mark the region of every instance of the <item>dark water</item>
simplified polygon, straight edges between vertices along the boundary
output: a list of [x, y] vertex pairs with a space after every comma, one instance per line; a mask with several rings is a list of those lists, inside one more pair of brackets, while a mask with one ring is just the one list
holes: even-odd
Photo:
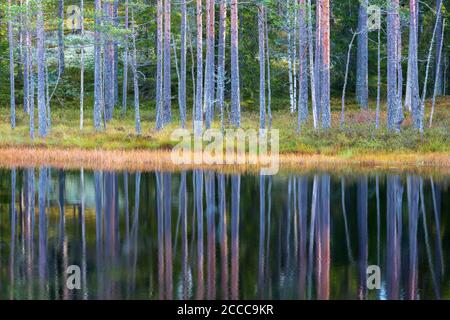
[[[449, 177], [433, 178], [427, 176], [399, 175], [342, 176], [319, 173], [310, 175], [282, 174], [274, 177], [226, 175], [201, 171], [181, 173], [127, 173], [68, 171], [42, 169], [0, 170], [0, 299], [259, 299], [450, 299], [450, 218]], [[381, 289], [369, 290], [366, 285], [368, 265], [379, 265], [381, 272]], [[70, 275], [66, 272], [71, 264], [79, 267], [81, 289], [71, 290], [66, 286]]]

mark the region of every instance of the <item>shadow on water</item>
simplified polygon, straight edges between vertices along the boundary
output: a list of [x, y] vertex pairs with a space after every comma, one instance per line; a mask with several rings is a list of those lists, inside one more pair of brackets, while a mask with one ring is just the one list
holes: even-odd
[[[450, 299], [449, 270], [449, 180], [415, 175], [332, 175], [328, 173], [269, 176], [227, 174], [200, 170], [179, 173], [157, 172], [137, 172], [65, 171], [43, 168], [1, 170], [0, 226], [0, 299], [370, 299]], [[380, 267], [380, 288], [375, 290], [366, 285], [371, 278], [367, 271], [373, 264]], [[67, 285], [73, 282], [73, 273], [66, 270], [76, 270], [79, 287], [75, 289]]]

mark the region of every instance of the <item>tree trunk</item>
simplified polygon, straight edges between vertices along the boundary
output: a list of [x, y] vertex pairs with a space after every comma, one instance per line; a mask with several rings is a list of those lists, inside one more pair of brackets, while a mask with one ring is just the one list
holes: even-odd
[[362, 0], [359, 9], [358, 33], [357, 68], [356, 91], [356, 98], [358, 102], [362, 109], [368, 109], [368, 13], [367, 15], [368, 0]]
[[[433, 96], [432, 99], [432, 106], [430, 116], [429, 127], [431, 128], [432, 126], [435, 107], [436, 97], [439, 93], [440, 91], [442, 94], [442, 88], [439, 87], [441, 87], [442, 79], [441, 70], [439, 70], [443, 68], [438, 68], [435, 79]], [[444, 17], [442, 24], [441, 32], [442, 32], [438, 38], [439, 40], [440, 38], [439, 50], [438, 48], [439, 52], [437, 63], [438, 66], [441, 66], [442, 62], [441, 63], [443, 44], [444, 39], [445, 23], [446, 21]]]
[[65, 67], [64, 41], [64, 0], [59, 0], [58, 3], [58, 20], [59, 18], [58, 27], [58, 72], [61, 76], [64, 73]]
[[202, 110], [203, 92], [203, 25], [202, 16], [203, 18], [202, 9], [202, 0], [197, 0], [196, 4], [197, 14], [197, 76], [196, 105], [194, 111], [194, 119], [193, 128], [196, 136], [201, 136], [203, 129], [203, 114]]
[[94, 116], [94, 126], [97, 131], [101, 129], [102, 107], [102, 91], [101, 58], [101, 45], [100, 34], [101, 22], [100, 18], [101, 12], [101, 0], [95, 0], [95, 31], [94, 54]]
[[399, 131], [399, 124], [396, 123], [397, 119], [398, 99], [397, 95], [398, 93], [398, 64], [397, 57], [398, 53], [397, 46], [398, 36], [397, 38], [396, 17], [398, 13], [398, 0], [389, 0], [388, 4], [387, 23], [387, 95], [387, 126], [389, 130]]
[[265, 12], [265, 18], [264, 20], [265, 24], [264, 29], [265, 27], [266, 48], [267, 70], [267, 111], [268, 129], [270, 130], [272, 126], [272, 122], [271, 103], [271, 77], [270, 56], [270, 50], [269, 39], [268, 22], [267, 9]]
[[316, 89], [317, 91], [316, 84], [316, 73], [314, 59], [313, 35], [312, 20], [312, 9], [311, 0], [308, 0], [308, 40], [309, 62], [310, 83], [311, 89], [311, 98], [313, 118], [313, 123], [314, 129], [318, 129], [318, 119], [319, 115], [316, 96]]
[[165, 126], [171, 122], [171, 59], [171, 46], [170, 42], [171, 36], [171, 0], [165, 0], [164, 15], [164, 106], [163, 125]]
[[111, 29], [113, 27], [114, 15], [114, 7], [112, 2], [106, 1], [104, 3], [104, 10], [105, 18], [107, 22], [106, 26], [109, 30], [106, 31], [104, 45], [104, 55], [103, 59], [104, 69], [104, 88], [105, 110], [105, 120], [108, 121], [112, 120], [113, 116], [113, 111], [115, 102], [114, 83], [114, 65], [115, 57], [114, 50], [113, 33]]
[[264, 5], [260, 4], [258, 7], [258, 33], [259, 37], [258, 38], [259, 49], [260, 81], [259, 95], [260, 97], [260, 134], [263, 135], [266, 128], [266, 109], [265, 102], [266, 104], [265, 95], [266, 92], [265, 87], [265, 74], [266, 70], [265, 63], [265, 33], [264, 29], [265, 9]]
[[322, 127], [326, 129], [331, 127], [330, 93], [330, 11], [329, 0], [321, 0], [321, 13], [320, 17], [321, 31], [321, 55], [320, 53], [321, 61], [321, 97], [322, 119]]
[[205, 75], [204, 84], [204, 101], [205, 125], [206, 129], [210, 129], [213, 118], [214, 73], [215, 69], [214, 48], [215, 44], [214, 41], [214, 37], [215, 9], [215, 0], [206, 0], [205, 8], [206, 12], [206, 42], [207, 40], [206, 53]]
[[377, 53], [377, 94], [376, 109], [376, 113], [375, 126], [377, 130], [379, 128], [380, 110], [381, 87], [381, 9], [378, 10], [380, 10], [379, 15], [380, 13], [380, 24], [378, 27], [378, 32]]
[[164, 114], [163, 107], [163, 44], [163, 0], [158, 0], [157, 3], [157, 58], [157, 65], [156, 88], [156, 129], [161, 130], [164, 124], [163, 115]]
[[418, 37], [417, 32], [418, 28], [417, 24], [418, 20], [418, 16], [417, 5], [416, 0], [410, 0], [410, 17], [409, 44], [408, 73], [409, 80], [407, 85], [409, 92], [407, 95], [406, 101], [408, 102], [412, 112], [413, 124], [415, 128], [420, 129], [421, 123], [419, 108], [419, 103], [420, 99], [419, 94], [418, 54]]
[[186, 38], [187, 11], [186, 0], [182, 0], [181, 5], [181, 46], [180, 44], [181, 58], [180, 65], [181, 69], [179, 89], [180, 112], [181, 124], [182, 128], [185, 128], [186, 124], [186, 59], [186, 50], [187, 52], [186, 43], [187, 43]]
[[442, 0], [436, 0], [436, 11], [438, 12], [437, 17], [438, 24], [436, 34], [436, 44], [435, 51], [436, 55], [435, 62], [436, 63], [435, 68], [435, 77], [437, 86], [436, 87], [436, 96], [442, 96], [443, 92], [443, 59], [441, 58], [442, 54], [442, 50], [440, 48], [441, 41], [443, 41], [442, 37], [444, 28], [443, 23], [442, 8], [440, 11], [437, 9], [443, 6]]
[[240, 85], [239, 62], [239, 34], [238, 36], [239, 29], [238, 4], [238, 0], [231, 0], [231, 104], [232, 114], [231, 119], [232, 125], [236, 127], [240, 127], [241, 120], [240, 91]]
[[[82, 130], [84, 125], [84, 79], [85, 59], [84, 44], [83, 42], [81, 49], [81, 57], [80, 88], [80, 130]], [[81, 0], [81, 18], [80, 16], [81, 22], [81, 35], [84, 42], [84, 0]]]
[[219, 23], [219, 28], [218, 51], [218, 66], [217, 95], [217, 99], [220, 115], [221, 127], [223, 131], [224, 128], [224, 121], [225, 85], [225, 54], [226, 40], [227, 6], [227, 0], [221, 0], [220, 4]]
[[15, 73], [14, 56], [14, 47], [13, 32], [11, 10], [11, 0], [8, 0], [8, 32], [9, 52], [9, 56], [10, 78], [10, 124], [12, 129], [14, 129], [16, 125], [15, 106], [15, 76], [14, 71]]
[[[127, 109], [128, 84], [128, 62], [129, 56], [128, 37], [126, 34], [125, 38], [124, 43], [123, 64], [124, 62], [123, 71], [123, 77], [122, 98], [122, 113], [125, 114]], [[129, 0], [125, 0], [125, 21], [124, 26], [126, 31], [128, 31], [129, 27]]]
[[343, 91], [342, 89], [341, 108], [341, 117], [340, 121], [341, 127], [345, 122], [345, 98], [347, 85], [348, 79], [349, 66], [350, 62], [351, 52], [353, 44], [355, 38], [358, 33], [354, 33], [350, 42], [348, 49], [346, 65], [344, 80]]
[[139, 87], [138, 83], [137, 64], [137, 59], [136, 38], [136, 34], [135, 25], [136, 23], [134, 19], [134, 8], [131, 12], [132, 16], [132, 35], [133, 51], [132, 70], [133, 74], [134, 94], [135, 121], [135, 126], [136, 134], [139, 135], [141, 134], [141, 121], [140, 116]]
[[307, 47], [307, 30], [306, 22], [307, 18], [306, 13], [306, 0], [298, 0], [299, 6], [298, 20], [299, 28], [299, 83], [298, 106], [298, 130], [300, 130], [300, 126], [307, 120], [308, 116], [308, 69], [307, 54], [308, 56]]
[[36, 23], [37, 43], [37, 55], [38, 77], [38, 88], [37, 92], [38, 96], [38, 109], [39, 131], [39, 135], [44, 138], [47, 134], [47, 119], [46, 115], [45, 82], [45, 45], [44, 24], [43, 11], [42, 0], [37, 0], [37, 19]]

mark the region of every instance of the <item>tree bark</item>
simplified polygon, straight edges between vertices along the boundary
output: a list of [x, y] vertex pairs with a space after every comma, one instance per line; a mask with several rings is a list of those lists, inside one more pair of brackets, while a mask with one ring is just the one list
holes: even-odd
[[[122, 97], [122, 113], [125, 114], [127, 109], [128, 84], [128, 60], [129, 58], [128, 35], [125, 36], [124, 44], [123, 63], [124, 63], [123, 70], [123, 76]], [[126, 31], [128, 31], [129, 27], [129, 0], [125, 0], [125, 21], [124, 26]]]
[[136, 38], [136, 34], [135, 25], [136, 23], [134, 19], [134, 8], [131, 12], [132, 16], [132, 36], [133, 52], [132, 69], [133, 73], [134, 95], [135, 122], [135, 129], [137, 135], [141, 135], [141, 120], [140, 116], [139, 87], [138, 83], [137, 64], [137, 59]]
[[206, 0], [205, 8], [206, 12], [206, 57], [204, 87], [204, 101], [205, 125], [206, 129], [210, 129], [213, 117], [213, 106], [214, 84], [214, 73], [215, 69], [214, 48], [214, 38], [215, 9], [215, 0]]
[[64, 72], [65, 68], [65, 63], [64, 42], [64, 0], [59, 0], [58, 3], [58, 20], [59, 18], [58, 27], [58, 72], [61, 76]]
[[224, 129], [224, 114], [225, 92], [225, 58], [226, 36], [227, 14], [227, 0], [221, 0], [220, 4], [219, 23], [219, 28], [218, 51], [218, 69], [217, 92], [217, 100], [220, 114], [221, 128]]
[[101, 63], [101, 53], [100, 26], [101, 22], [100, 18], [101, 12], [101, 0], [95, 0], [95, 26], [94, 59], [94, 116], [94, 126], [97, 131], [101, 129], [102, 107], [102, 86]]
[[203, 25], [202, 16], [203, 18], [202, 0], [197, 0], [196, 4], [197, 16], [197, 74], [196, 105], [194, 111], [194, 119], [193, 128], [196, 136], [200, 136], [203, 130], [203, 114], [202, 110], [203, 92]]
[[15, 106], [15, 78], [14, 49], [13, 28], [12, 23], [11, 0], [8, 0], [8, 34], [9, 50], [10, 84], [10, 124], [12, 129], [14, 129], [16, 125]]
[[157, 64], [156, 87], [156, 129], [160, 131], [163, 127], [164, 120], [163, 119], [163, 99], [164, 101], [163, 94], [163, 15], [164, 11], [163, 6], [163, 0], [157, 0], [157, 18], [156, 16], [157, 23]]
[[187, 7], [186, 0], [182, 0], [181, 5], [181, 42], [180, 49], [181, 53], [180, 64], [181, 72], [180, 76], [179, 95], [180, 107], [180, 111], [181, 125], [184, 129], [186, 125], [186, 68], [187, 70], [186, 63], [186, 50], [187, 52], [186, 43], [187, 43], [186, 38], [187, 13]]
[[47, 134], [47, 119], [46, 115], [45, 82], [45, 45], [44, 24], [43, 11], [42, 0], [37, 0], [37, 18], [36, 22], [37, 44], [37, 55], [38, 77], [38, 88], [37, 92], [38, 96], [38, 109], [39, 131], [39, 135], [44, 138]]
[[241, 119], [240, 90], [240, 84], [239, 61], [239, 29], [238, 4], [238, 0], [231, 0], [231, 106], [232, 114], [231, 119], [232, 125], [236, 127], [240, 127]]
[[264, 5], [260, 4], [258, 7], [258, 36], [259, 34], [258, 41], [259, 49], [260, 83], [259, 92], [260, 100], [260, 134], [263, 135], [266, 128], [266, 101], [265, 92], [266, 94], [265, 85], [265, 74], [266, 70], [265, 63], [265, 33], [264, 29], [265, 9]]
[[437, 86], [436, 87], [436, 96], [443, 96], [443, 66], [442, 51], [440, 48], [441, 41], [443, 41], [442, 36], [444, 27], [443, 22], [442, 8], [440, 11], [437, 9], [443, 6], [442, 0], [436, 0], [436, 11], [438, 12], [437, 17], [437, 24], [436, 38], [437, 36], [435, 51], [436, 55], [435, 60], [436, 65], [435, 66], [435, 77]]
[[358, 34], [357, 67], [356, 92], [356, 97], [358, 102], [362, 109], [368, 109], [368, 13], [367, 15], [368, 0], [362, 0], [360, 6], [359, 11]]
[[171, 0], [165, 0], [164, 13], [164, 107], [163, 124], [164, 126], [170, 123], [172, 115], [171, 114], [171, 46], [170, 42], [171, 36]]
[[409, 89], [409, 93], [407, 96], [406, 101], [408, 101], [411, 109], [414, 127], [420, 130], [421, 122], [419, 108], [419, 103], [420, 99], [419, 95], [418, 52], [418, 33], [417, 35], [418, 27], [417, 23], [418, 21], [418, 16], [417, 5], [416, 0], [410, 0], [410, 12], [409, 49], [408, 68], [409, 74], [408, 76], [409, 78], [407, 86]]
[[320, 18], [321, 30], [321, 55], [320, 53], [321, 61], [321, 97], [322, 119], [322, 127], [326, 129], [331, 127], [330, 93], [330, 23], [330, 11], [329, 0], [321, 0], [321, 13]]
[[[80, 82], [80, 130], [82, 130], [84, 125], [84, 81], [85, 61], [85, 57], [84, 44], [83, 42], [81, 49], [81, 61]], [[81, 22], [81, 35], [84, 42], [84, 0], [81, 0], [81, 18], [80, 16]]]
[[306, 13], [306, 0], [298, 0], [299, 8], [298, 18], [299, 30], [299, 83], [298, 106], [298, 130], [300, 130], [300, 126], [307, 120], [308, 116], [308, 65], [307, 58], [308, 54], [307, 47], [307, 30], [306, 22], [307, 18]]

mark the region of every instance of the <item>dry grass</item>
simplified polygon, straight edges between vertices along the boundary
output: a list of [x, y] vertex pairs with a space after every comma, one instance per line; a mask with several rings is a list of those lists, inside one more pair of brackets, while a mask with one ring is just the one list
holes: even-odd
[[[28, 148], [0, 148], [0, 166], [9, 168], [14, 167], [33, 167], [50, 166], [63, 169], [75, 169], [81, 167], [92, 170], [107, 170], [152, 171], [157, 170], [174, 171], [198, 169], [208, 169], [226, 172], [257, 172], [261, 169], [260, 165], [247, 164], [241, 165], [177, 165], [172, 162], [170, 151], [156, 150], [97, 150]], [[359, 155], [347, 158], [337, 156], [315, 155], [302, 155], [290, 153], [280, 155], [280, 171], [312, 171], [316, 170], [327, 171], [367, 172], [380, 171], [435, 173], [450, 175], [450, 155], [441, 153], [425, 154], [388, 154], [372, 156], [368, 155]]]

